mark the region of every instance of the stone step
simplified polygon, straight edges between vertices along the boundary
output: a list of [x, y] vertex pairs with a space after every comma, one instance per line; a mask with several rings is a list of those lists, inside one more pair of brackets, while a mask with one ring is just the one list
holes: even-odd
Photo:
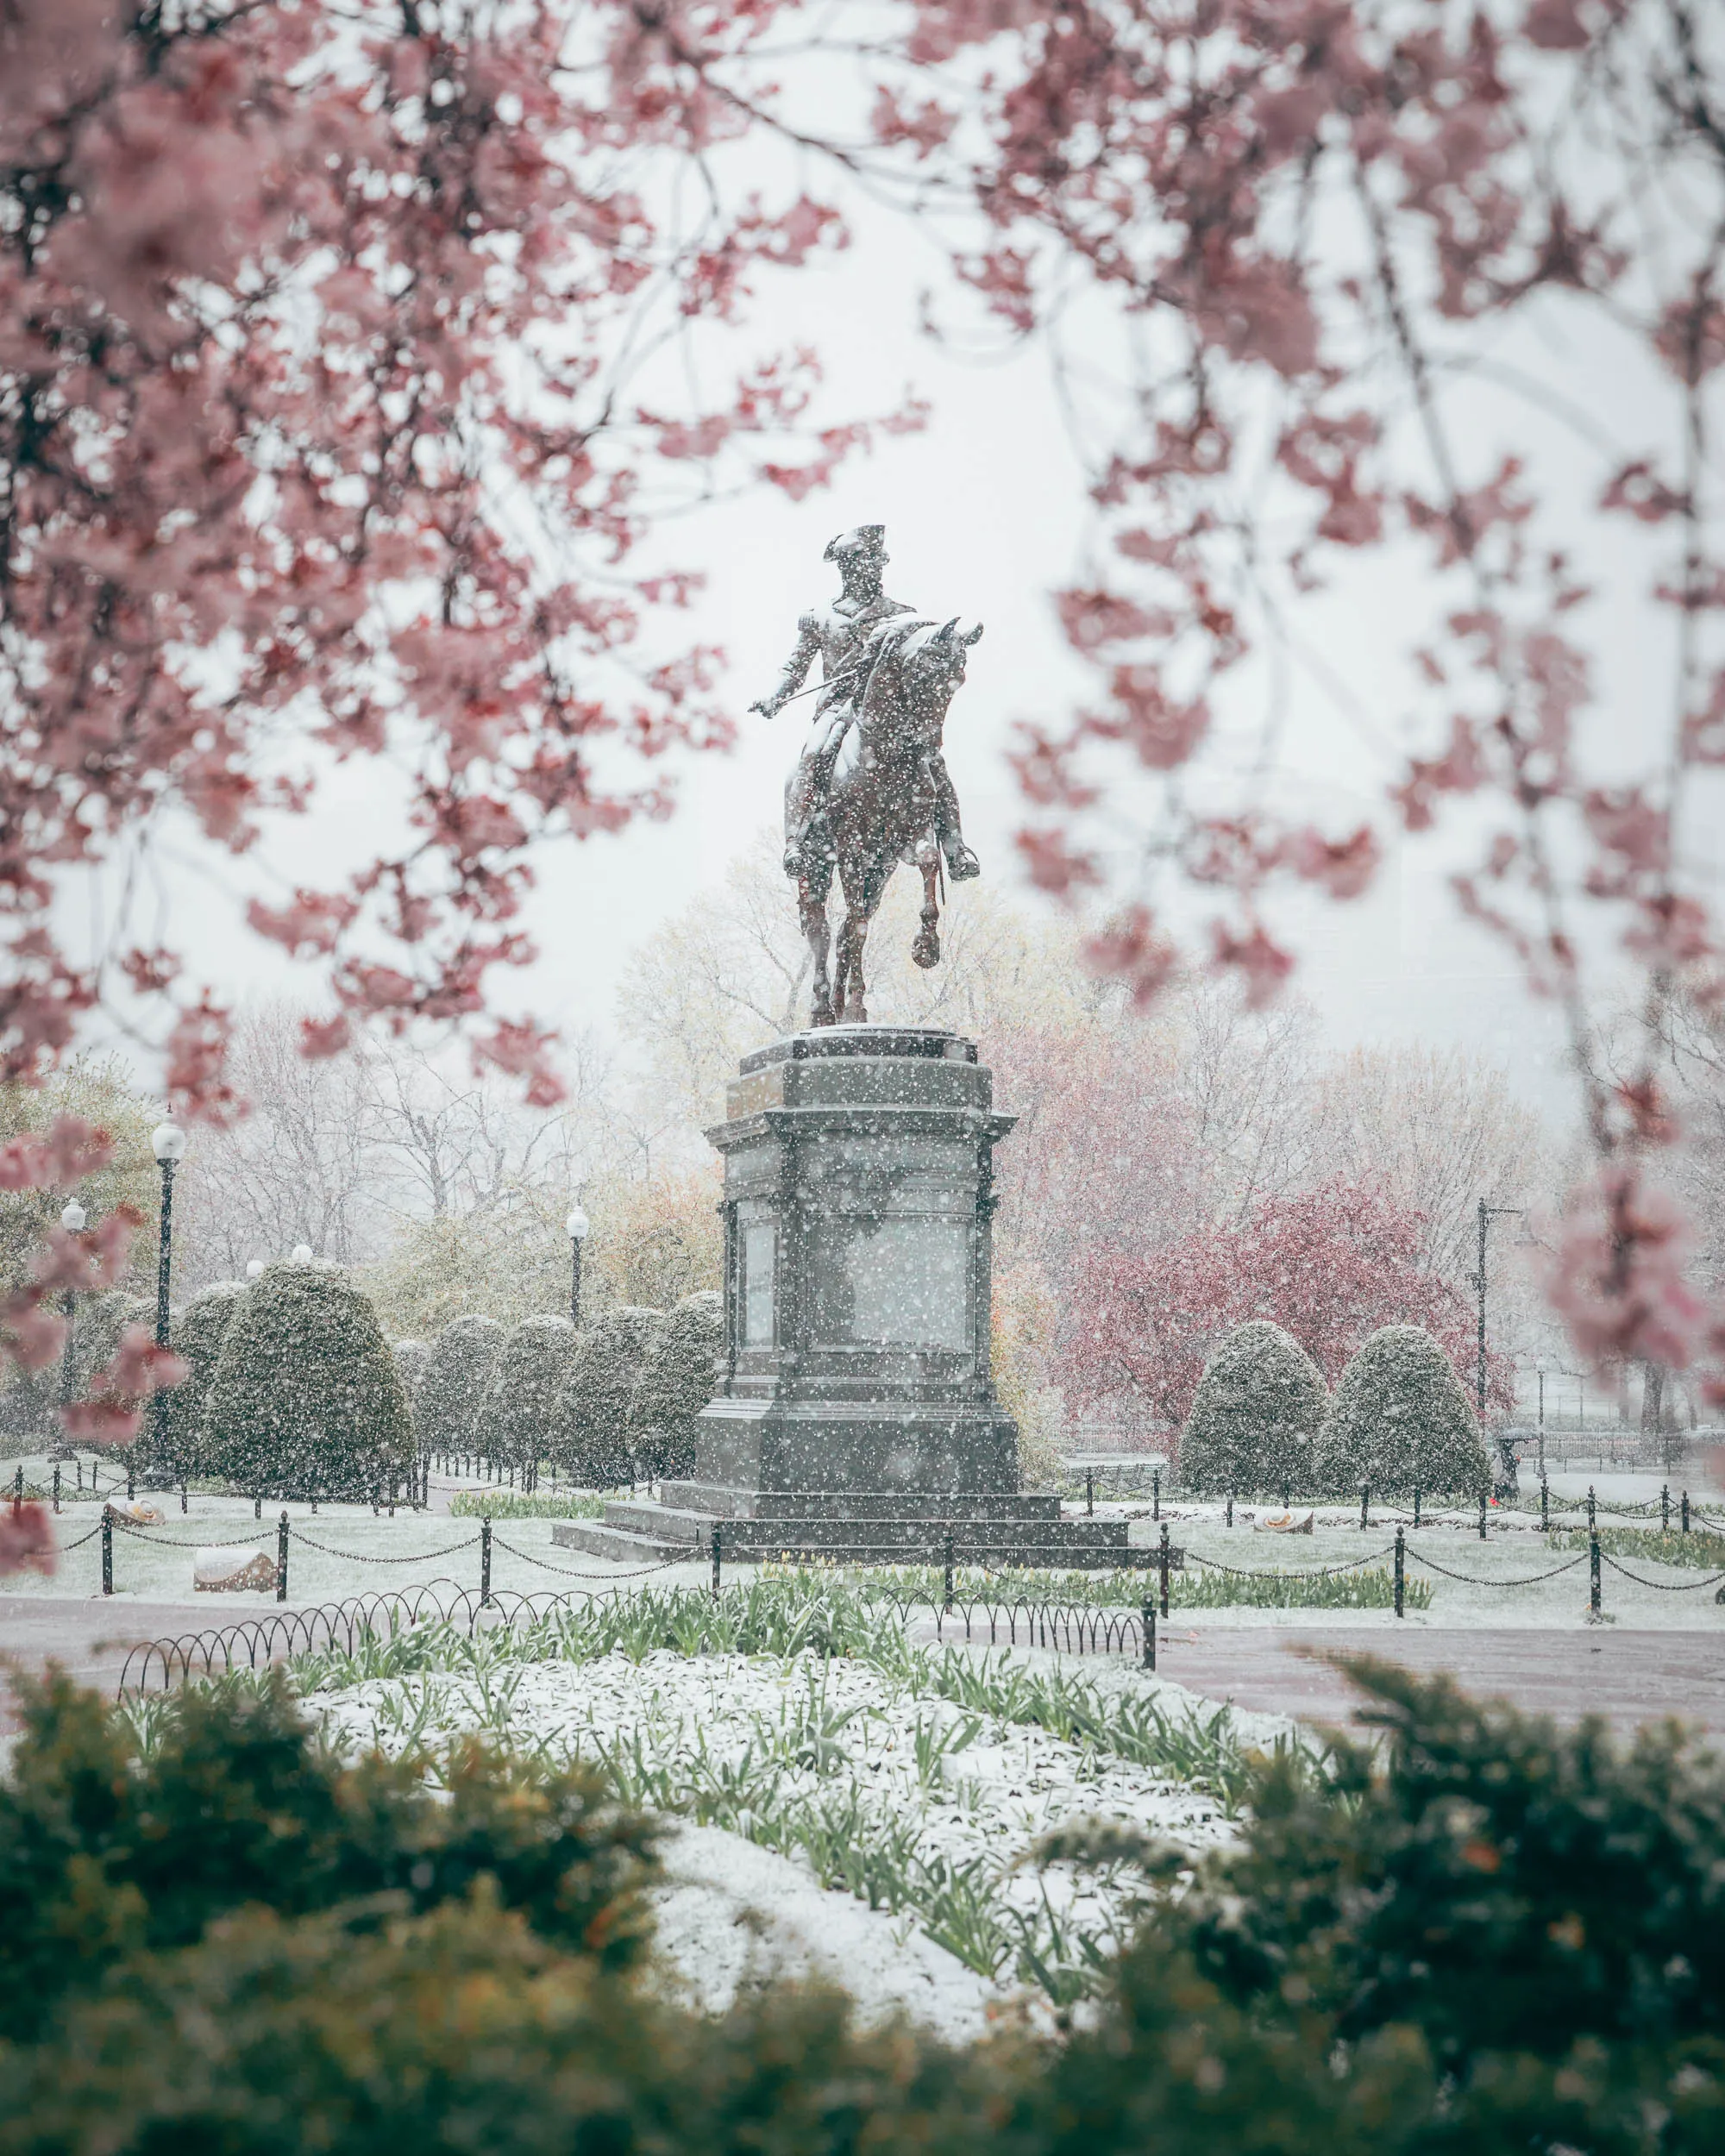
[[592, 1520], [556, 1522], [551, 1530], [554, 1546], [596, 1557], [631, 1567], [653, 1564], [667, 1559], [695, 1562], [697, 1555], [688, 1542], [624, 1531]]
[[607, 1526], [640, 1534], [692, 1545], [703, 1537], [707, 1523], [706, 1515], [674, 1505], [662, 1505], [643, 1498], [609, 1501], [603, 1515]]
[[1063, 1501], [1057, 1492], [1002, 1493], [758, 1492], [737, 1493], [687, 1480], [664, 1482], [661, 1501], [665, 1508], [739, 1520], [752, 1519], [817, 1521], [837, 1516], [855, 1520], [917, 1520], [943, 1523], [949, 1519], [1058, 1523]]
[[[710, 1551], [712, 1528], [719, 1526], [724, 1554], [736, 1562], [783, 1555], [826, 1557], [837, 1561], [941, 1563], [948, 1524], [925, 1520], [776, 1520], [755, 1518], [721, 1520], [639, 1501], [612, 1501], [603, 1522], [560, 1522], [552, 1532], [556, 1545], [633, 1564], [678, 1557], [697, 1562]], [[950, 1522], [954, 1560], [1066, 1570], [1155, 1566], [1155, 1548], [1129, 1545], [1123, 1521], [994, 1518]]]

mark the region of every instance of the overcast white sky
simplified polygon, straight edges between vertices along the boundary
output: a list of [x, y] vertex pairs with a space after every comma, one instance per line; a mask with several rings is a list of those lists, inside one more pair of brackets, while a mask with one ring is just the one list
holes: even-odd
[[[756, 317], [750, 342], [813, 342], [827, 360], [833, 412], [889, 408], [910, 383], [933, 400], [931, 428], [848, 467], [833, 489], [795, 505], [773, 492], [699, 513], [671, 532], [667, 552], [709, 577], [699, 627], [731, 653], [727, 695], [742, 726], [737, 750], [691, 766], [674, 819], [543, 856], [530, 923], [543, 956], [502, 999], [570, 1029], [606, 1024], [615, 990], [643, 937], [715, 881], [756, 830], [777, 819], [781, 780], [797, 744], [799, 706], [769, 724], [745, 709], [775, 680], [800, 611], [836, 587], [821, 551], [832, 533], [865, 520], [888, 525], [890, 591], [923, 612], [979, 618], [987, 628], [949, 722], [948, 752], [972, 840], [992, 880], [1017, 882], [1010, 837], [1023, 816], [1002, 752], [1015, 718], [1063, 711], [1087, 686], [1061, 642], [1048, 592], [1082, 567], [1086, 516], [1081, 479], [1040, 351], [978, 366], [949, 357], [915, 331], [915, 289], [927, 265], [907, 253], [903, 228], [865, 218], [862, 242], [846, 255], [782, 279]], [[1455, 843], [1401, 843], [1382, 799], [1399, 729], [1401, 655], [1424, 624], [1431, 594], [1405, 565], [1390, 564], [1311, 609], [1305, 633], [1355, 686], [1361, 713], [1345, 718], [1310, 682], [1300, 686], [1273, 783], [1277, 799], [1339, 829], [1372, 816], [1389, 851], [1378, 883], [1365, 901], [1342, 908], [1303, 903], [1277, 917], [1303, 956], [1298, 986], [1317, 1005], [1338, 1044], [1421, 1040], [1484, 1050], [1503, 1061], [1526, 1095], [1552, 1107], [1564, 1094], [1551, 1015], [1527, 1003], [1507, 955], [1459, 919], [1444, 883]], [[171, 847], [157, 874], [166, 929], [222, 995], [315, 992], [311, 976], [260, 946], [241, 923], [244, 895], [304, 881], [328, 882], [361, 852], [377, 818], [377, 774], [359, 763], [336, 776], [310, 824], [286, 827], [246, 862], [198, 866]], [[1645, 749], [1647, 727], [1669, 709], [1640, 565], [1634, 590], [1607, 588], [1609, 679], [1598, 724], [1600, 749]], [[1518, 357], [1556, 382], [1579, 372], [1635, 441], [1643, 390], [1612, 353], [1570, 351], [1552, 328], [1546, 348]], [[1551, 413], [1499, 405], [1572, 492], [1579, 515], [1603, 467]], [[112, 881], [94, 894], [97, 916], [114, 899]]]

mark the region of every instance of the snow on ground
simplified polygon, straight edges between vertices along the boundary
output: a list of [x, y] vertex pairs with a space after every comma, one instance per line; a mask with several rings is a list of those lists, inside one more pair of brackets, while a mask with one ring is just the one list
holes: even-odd
[[[1109, 1748], [1114, 1716], [1141, 1736], [1151, 1704], [1173, 1721], [1216, 1722], [1214, 1705], [1116, 1664], [1084, 1666], [1101, 1708], [1094, 1741], [1066, 1742], [1041, 1727], [912, 1687], [862, 1660], [680, 1654], [660, 1650], [633, 1662], [618, 1652], [592, 1661], [518, 1663], [360, 1683], [310, 1698], [331, 1736], [394, 1752], [474, 1731], [550, 1760], [579, 1756], [607, 1765], [631, 1801], [695, 1820], [778, 1852], [772, 1866], [741, 1856], [698, 1888], [690, 1880], [721, 1845], [696, 1842], [702, 1861], [677, 1859], [678, 1891], [667, 1904], [671, 1942], [703, 1935], [709, 1919], [725, 1934], [725, 1949], [709, 1973], [714, 1997], [727, 1996], [756, 1966], [800, 1968], [822, 1888], [848, 1891], [822, 1904], [839, 1927], [819, 1961], [868, 2003], [903, 2002], [960, 2034], [983, 2003], [1044, 1982], [1053, 1996], [1077, 1996], [1097, 1962], [1115, 1949], [1142, 1892], [1142, 1875], [1127, 1864], [1040, 1865], [1034, 1848], [1052, 1830], [1101, 1821], [1195, 1853], [1227, 1840], [1234, 1832], [1219, 1802], [1162, 1766], [1136, 1764]], [[953, 1689], [952, 1659], [970, 1665], [984, 1683], [1075, 1668], [1051, 1654], [987, 1658], [960, 1649], [910, 1669], [938, 1667]], [[1223, 1727], [1261, 1743], [1291, 1732], [1275, 1717], [1220, 1718]], [[671, 1959], [690, 1981], [708, 1982], [674, 1945]], [[743, 1901], [766, 1912], [735, 1939]], [[862, 1959], [853, 1975], [843, 1941], [854, 1934]], [[945, 1959], [983, 1982], [961, 1985]], [[875, 1920], [858, 1929], [852, 1907]]]
[[682, 1823], [660, 1845], [665, 1877], [650, 1893], [661, 1986], [700, 2010], [722, 2015], [741, 1996], [769, 1983], [814, 1979], [850, 1992], [865, 2024], [901, 2012], [950, 2042], [963, 2045], [982, 2035], [1000, 2003], [1000, 1989], [930, 1941], [910, 1918], [875, 1909], [842, 1892], [819, 1887], [805, 1867], [722, 1828]]

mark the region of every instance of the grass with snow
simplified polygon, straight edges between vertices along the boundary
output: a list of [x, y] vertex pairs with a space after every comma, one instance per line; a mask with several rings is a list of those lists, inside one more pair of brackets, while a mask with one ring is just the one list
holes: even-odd
[[[1099, 1821], [1152, 1834], [1190, 1852], [1228, 1837], [1250, 1750], [1228, 1708], [1203, 1709], [1119, 1663], [1082, 1675], [1058, 1659], [915, 1643], [878, 1600], [842, 1580], [805, 1576], [728, 1587], [718, 1597], [696, 1589], [643, 1589], [478, 1632], [433, 1622], [293, 1664], [294, 1681], [331, 1741], [421, 1756], [431, 1774], [448, 1744], [469, 1733], [551, 1763], [578, 1754], [603, 1767], [625, 1801], [728, 1831], [798, 1861], [819, 1883], [911, 1921], [966, 1966], [994, 1982], [1031, 1985], [1062, 2004], [1094, 1989], [1148, 1890], [1132, 1862], [1044, 1861], [1044, 1838]], [[1299, 1745], [1308, 1771], [1322, 1771], [1321, 1754]]]

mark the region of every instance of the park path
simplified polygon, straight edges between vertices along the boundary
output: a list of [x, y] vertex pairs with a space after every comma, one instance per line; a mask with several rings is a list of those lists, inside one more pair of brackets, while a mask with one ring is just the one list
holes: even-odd
[[[1163, 1632], [1158, 1673], [1207, 1697], [1332, 1727], [1346, 1725], [1355, 1698], [1346, 1679], [1323, 1656], [1349, 1650], [1381, 1655], [1424, 1674], [1446, 1670], [1475, 1694], [1504, 1697], [1523, 1710], [1551, 1713], [1569, 1722], [1593, 1711], [1625, 1733], [1644, 1721], [1673, 1714], [1725, 1739], [1725, 1634], [1716, 1631], [1433, 1627], [1388, 1634], [1381, 1628], [1303, 1626], [1296, 1638], [1276, 1629], [1182, 1624], [1177, 1619]], [[80, 1680], [111, 1692], [132, 1645], [235, 1621], [241, 1613], [198, 1604], [0, 1596], [0, 1651], [33, 1670], [56, 1658]], [[16, 1727], [8, 1698], [0, 1693], [0, 1734]]]
[[1553, 1714], [1566, 1723], [1596, 1712], [1625, 1734], [1646, 1721], [1673, 1715], [1725, 1739], [1725, 1635], [1715, 1631], [1434, 1627], [1388, 1635], [1381, 1629], [1302, 1627], [1297, 1639], [1268, 1629], [1176, 1627], [1164, 1633], [1157, 1673], [1208, 1697], [1333, 1727], [1346, 1726], [1357, 1697], [1343, 1675], [1321, 1657], [1339, 1651], [1370, 1652], [1425, 1675], [1446, 1672], [1476, 1695], [1502, 1697], [1524, 1711]]

